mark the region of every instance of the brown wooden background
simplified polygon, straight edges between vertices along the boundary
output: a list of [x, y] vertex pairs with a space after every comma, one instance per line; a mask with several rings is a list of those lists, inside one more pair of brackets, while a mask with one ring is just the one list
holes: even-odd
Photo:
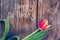
[[[1, 10], [0, 15], [1, 20], [3, 18], [11, 20], [10, 21], [11, 26], [9, 27], [11, 27], [10, 32], [11, 34], [11, 31], [14, 35], [18, 35], [22, 38], [23, 38], [29, 34], [36, 30], [36, 0], [1, 0], [0, 7]], [[43, 19], [48, 19], [50, 24], [53, 26], [51, 27], [56, 27], [50, 31], [46, 37], [47, 38], [42, 39], [45, 40], [58, 40], [60, 37], [60, 0], [39, 0], [38, 3], [38, 12], [39, 16], [38, 14], [39, 22]], [[20, 15], [23, 15], [21, 18]], [[22, 6], [23, 5], [25, 6]], [[26, 18], [26, 16], [27, 16], [27, 17]]]

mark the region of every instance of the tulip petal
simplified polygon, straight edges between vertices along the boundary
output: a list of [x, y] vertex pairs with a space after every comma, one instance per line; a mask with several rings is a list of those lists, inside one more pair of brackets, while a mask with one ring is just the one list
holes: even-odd
[[45, 19], [40, 23], [39, 24], [40, 28], [41, 27], [46, 23], [46, 19]]
[[39, 22], [39, 26], [40, 30], [44, 30], [50, 27], [48, 23], [48, 20], [44, 19], [40, 24]]

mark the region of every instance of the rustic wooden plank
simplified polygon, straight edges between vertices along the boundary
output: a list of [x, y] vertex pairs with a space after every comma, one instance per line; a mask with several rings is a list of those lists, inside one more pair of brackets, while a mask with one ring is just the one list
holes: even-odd
[[[58, 34], [57, 33], [59, 33], [60, 34], [59, 32], [57, 31], [59, 27], [56, 27], [57, 24], [58, 22], [56, 22], [57, 20], [56, 20], [55, 16], [56, 17], [56, 14], [60, 15], [57, 13], [56, 12], [59, 12], [57, 11], [55, 12], [56, 9], [58, 8], [56, 6], [58, 2], [57, 0], [54, 1], [53, 0], [49, 0], [47, 1], [47, 0], [43, 1], [43, 3], [42, 3], [42, 13], [40, 14], [41, 15], [41, 19], [48, 19], [49, 20], [49, 22], [52, 25], [52, 27], [55, 27], [54, 29], [53, 29], [48, 33], [47, 37], [44, 39], [43, 40], [58, 40], [59, 37], [58, 37]], [[55, 24], [55, 22], [57, 23]], [[51, 3], [52, 3], [52, 4]], [[55, 6], [54, 6], [55, 5]], [[54, 13], [55, 12], [55, 13]], [[59, 17], [58, 18], [59, 18]], [[59, 35], [60, 36], [60, 35]]]
[[[9, 20], [11, 24], [10, 26], [11, 26], [10, 32], [12, 32], [12, 34], [17, 35], [18, 35], [22, 38], [23, 38], [34, 31], [35, 29], [36, 31], [36, 0], [2, 0], [1, 4], [2, 2], [1, 11], [2, 9], [0, 16], [1, 14], [1, 18], [4, 18], [9, 19]], [[59, 30], [60, 22], [59, 24], [60, 20], [59, 18], [60, 16], [59, 12], [60, 14], [60, 8], [59, 11], [58, 10], [55, 14], [54, 11], [56, 10], [56, 6], [59, 1], [60, 3], [60, 1], [56, 0], [39, 0], [38, 3], [38, 18], [39, 20], [37, 21], [41, 22], [41, 20], [46, 19], [48, 19], [50, 24], [53, 26], [51, 27], [55, 27], [57, 28], [52, 29], [48, 34], [46, 38], [42, 39], [45, 40], [58, 40], [60, 37], [60, 28]], [[23, 5], [23, 6], [22, 7], [22, 5]], [[56, 26], [57, 26], [58, 27], [56, 27]], [[57, 33], [57, 31], [58, 31], [58, 32]]]

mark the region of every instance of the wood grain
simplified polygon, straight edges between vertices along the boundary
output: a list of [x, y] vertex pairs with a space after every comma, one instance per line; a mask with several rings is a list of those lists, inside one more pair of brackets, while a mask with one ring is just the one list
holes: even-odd
[[[9, 20], [10, 22], [10, 28], [11, 26], [10, 31], [11, 32], [13, 33], [11, 34], [18, 35], [22, 38], [21, 39], [25, 37], [31, 33], [36, 30], [36, 0], [2, 0], [1, 3], [2, 4], [1, 7], [1, 11], [0, 15], [2, 15], [0, 17], [1, 19], [4, 18]], [[60, 31], [59, 27], [60, 23], [59, 24], [60, 20], [60, 17], [59, 19], [60, 15], [60, 8], [59, 10], [60, 6], [57, 4], [60, 4], [60, 1], [58, 0], [39, 0], [38, 3], [38, 20], [39, 18], [38, 22], [40, 22], [44, 19], [48, 19], [50, 24], [53, 26], [51, 27], [56, 27], [50, 31], [46, 37], [47, 38], [42, 39], [45, 40], [58, 40], [60, 37]], [[57, 9], [58, 11], [55, 10]], [[58, 6], [59, 7], [57, 7], [57, 6]], [[54, 12], [55, 12], [55, 13], [54, 14]]]

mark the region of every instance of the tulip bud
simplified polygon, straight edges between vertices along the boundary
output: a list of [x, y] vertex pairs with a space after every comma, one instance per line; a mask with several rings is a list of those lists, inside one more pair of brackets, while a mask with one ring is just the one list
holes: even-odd
[[48, 20], [44, 19], [40, 24], [39, 22], [39, 26], [40, 30], [45, 30], [51, 26], [51, 25], [48, 24]]

